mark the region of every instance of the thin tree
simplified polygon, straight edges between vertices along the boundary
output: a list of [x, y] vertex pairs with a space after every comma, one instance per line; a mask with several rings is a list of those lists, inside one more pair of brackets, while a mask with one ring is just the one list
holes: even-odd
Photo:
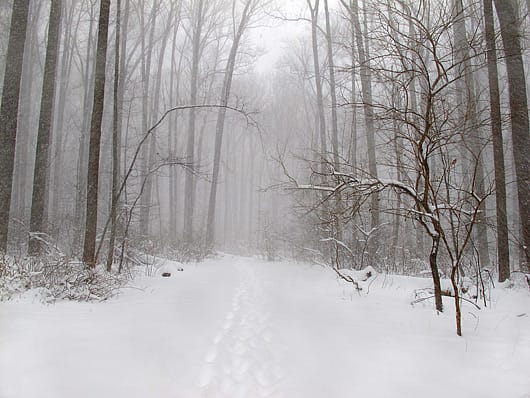
[[329, 83], [331, 99], [331, 119], [332, 125], [331, 138], [333, 157], [334, 168], [338, 171], [340, 167], [339, 156], [338, 123], [337, 104], [335, 70], [333, 44], [328, 0], [324, 0], [324, 4], [326, 27], [326, 35], [327, 47], [328, 61], [329, 75], [330, 79]]
[[[320, 67], [318, 48], [318, 24], [319, 0], [316, 0], [313, 6], [310, 0], [307, 0], [307, 4], [309, 8], [311, 17], [311, 33], [313, 56], [313, 63], [315, 78], [315, 83], [317, 100], [318, 122], [318, 134], [320, 138], [320, 147], [321, 155], [324, 159], [327, 154], [326, 125], [322, 88], [322, 79]], [[324, 162], [322, 162], [322, 167], [324, 167]], [[324, 173], [324, 169], [322, 169], [322, 173]]]
[[45, 194], [47, 187], [47, 176], [49, 172], [49, 147], [52, 125], [55, 95], [57, 68], [57, 63], [60, 33], [60, 27], [62, 8], [62, 0], [52, 0], [51, 2], [46, 53], [40, 111], [35, 160], [32, 199], [30, 223], [29, 255], [39, 255], [43, 248], [43, 244], [42, 237], [38, 235], [46, 232], [45, 207]]
[[116, 0], [115, 45], [114, 73], [113, 94], [113, 110], [112, 133], [112, 177], [111, 200], [111, 212], [109, 244], [106, 263], [106, 268], [110, 273], [114, 259], [114, 250], [117, 228], [117, 219], [118, 195], [120, 174], [119, 149], [120, 139], [119, 120], [121, 117], [120, 88], [120, 44], [121, 22], [121, 0]]
[[20, 87], [29, 8], [29, 0], [13, 1], [11, 20], [2, 94], [2, 100], [0, 110], [0, 251], [7, 251], [9, 216], [13, 178], [14, 160], [17, 130], [17, 125], [20, 91]]
[[[358, 0], [351, 0], [352, 8], [351, 9], [355, 32], [355, 36], [357, 43], [358, 59], [360, 67], [361, 88], [367, 140], [369, 171], [374, 178], [378, 177], [375, 147], [375, 131], [372, 92], [372, 73], [370, 67], [370, 61], [367, 57], [365, 40], [367, 40], [363, 33], [360, 22]], [[380, 225], [379, 208], [379, 196], [377, 193], [371, 196], [371, 228], [373, 232]], [[368, 248], [371, 258], [374, 259], [377, 251], [377, 239], [373, 238]]]
[[[187, 244], [191, 244], [193, 240], [193, 217], [195, 202], [194, 162], [195, 156], [195, 139], [196, 133], [195, 129], [196, 119], [196, 109], [192, 107], [189, 111], [188, 122], [188, 130], [186, 148], [186, 162], [193, 166], [186, 170], [185, 178], [184, 217], [184, 240]], [[191, 43], [192, 47], [191, 73], [190, 82], [190, 105], [197, 105], [199, 65], [201, 54], [201, 47], [203, 36], [203, 27], [205, 20], [207, 5], [205, 0], [196, 0], [192, 3], [195, 6], [193, 18], [192, 39]]]
[[87, 193], [86, 224], [84, 242], [83, 261], [88, 267], [95, 268], [96, 260], [95, 255], [98, 209], [99, 167], [101, 132], [105, 92], [105, 69], [106, 65], [110, 4], [110, 0], [101, 0], [98, 27], [94, 92], [92, 113], [90, 134], [89, 153], [87, 177]]

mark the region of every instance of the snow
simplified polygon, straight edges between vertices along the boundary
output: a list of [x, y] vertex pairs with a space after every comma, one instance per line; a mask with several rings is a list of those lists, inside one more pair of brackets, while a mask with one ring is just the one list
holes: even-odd
[[[185, 266], [184, 271], [172, 273], [171, 278], [162, 278], [157, 271], [152, 276], [138, 279], [117, 298], [101, 303], [58, 302], [54, 305], [41, 305], [32, 293], [13, 301], [0, 303], [0, 398], [168, 397], [282, 397], [286, 398], [337, 397], [490, 397], [517, 398], [530, 397], [530, 295], [528, 291], [502, 288], [494, 289], [491, 306], [479, 311], [470, 305], [463, 303], [463, 337], [456, 337], [451, 299], [445, 298], [446, 313], [437, 315], [428, 301], [411, 306], [414, 290], [430, 286], [430, 279], [380, 275], [371, 276], [368, 289], [358, 292], [329, 269], [302, 264], [266, 262], [258, 259], [225, 255], [220, 258]], [[168, 262], [158, 269], [176, 270], [182, 265]]]

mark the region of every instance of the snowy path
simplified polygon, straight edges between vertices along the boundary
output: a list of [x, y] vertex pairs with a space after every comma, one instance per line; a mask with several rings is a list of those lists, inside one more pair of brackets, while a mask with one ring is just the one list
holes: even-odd
[[464, 306], [464, 338], [456, 338], [449, 301], [446, 314], [436, 316], [429, 305], [410, 307], [411, 289], [427, 284], [428, 280], [381, 276], [371, 287], [370, 294], [359, 296], [327, 270], [300, 264], [274, 263], [229, 255], [197, 265], [189, 265], [171, 278], [151, 277], [136, 281], [144, 290], [129, 289], [117, 299], [102, 303], [61, 303], [45, 306], [25, 300], [0, 304], [0, 398], [212, 398], [291, 398], [408, 397], [530, 398], [530, 384], [526, 370], [530, 368], [530, 296], [528, 292], [496, 291], [492, 307], [479, 312]]
[[239, 283], [232, 300], [230, 309], [226, 315], [221, 329], [217, 331], [205, 358], [205, 365], [200, 377], [199, 386], [203, 391], [204, 397], [281, 397], [280, 389], [283, 373], [278, 358], [278, 353], [271, 348], [279, 349], [273, 340], [275, 338], [266, 304], [267, 299], [262, 280], [257, 277], [254, 269], [242, 264], [235, 265], [239, 271]]

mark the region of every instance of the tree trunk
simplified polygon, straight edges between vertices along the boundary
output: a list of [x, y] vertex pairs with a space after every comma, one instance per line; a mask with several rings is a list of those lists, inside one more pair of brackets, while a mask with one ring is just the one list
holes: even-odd
[[325, 170], [324, 161], [328, 153], [327, 146], [325, 113], [323, 101], [322, 84], [318, 51], [318, 22], [319, 0], [315, 0], [315, 5], [312, 7], [309, 0], [307, 0], [311, 15], [311, 34], [312, 40], [313, 62], [315, 77], [315, 81], [317, 100], [317, 104], [319, 124], [320, 147], [322, 167], [322, 174]]
[[29, 255], [37, 255], [41, 253], [44, 247], [41, 239], [38, 235], [46, 232], [47, 227], [45, 217], [45, 202], [44, 198], [47, 187], [47, 175], [49, 172], [49, 147], [52, 125], [55, 95], [57, 63], [60, 34], [59, 30], [60, 26], [62, 7], [62, 0], [52, 0], [51, 2], [45, 64], [41, 101], [36, 153], [35, 158], [32, 201], [30, 224], [29, 251]]
[[530, 272], [530, 156], [530, 137], [528, 111], [528, 103], [526, 89], [526, 83], [520, 38], [521, 33], [517, 16], [517, 2], [513, 0], [494, 0], [500, 24], [502, 40], [504, 48], [509, 90], [510, 116], [512, 132], [513, 150], [517, 183], [519, 213], [521, 222], [522, 237], [521, 241], [525, 264], [521, 264], [521, 271]]
[[[185, 180], [184, 217], [184, 242], [190, 245], [193, 241], [193, 217], [195, 202], [195, 179], [194, 170], [195, 166], [194, 162], [195, 156], [195, 134], [196, 112], [194, 108], [189, 110], [188, 131], [186, 150], [186, 161], [190, 166], [186, 169]], [[198, 80], [201, 43], [205, 8], [204, 0], [197, 0], [197, 7], [192, 36], [192, 57], [190, 87], [190, 105], [197, 105]]]
[[90, 134], [89, 153], [87, 179], [87, 195], [86, 222], [83, 257], [83, 261], [89, 268], [94, 268], [96, 263], [95, 252], [97, 228], [98, 206], [99, 168], [100, 147], [102, 120], [104, 107], [105, 87], [105, 74], [110, 4], [110, 0], [101, 0], [98, 26], [98, 30], [94, 92]]
[[6, 252], [7, 248], [8, 231], [14, 163], [17, 129], [17, 125], [23, 58], [26, 36], [29, 6], [29, 0], [19, 0], [13, 1], [10, 30], [4, 75], [2, 98], [0, 110], [0, 251]]
[[329, 13], [328, 0], [324, 0], [324, 5], [326, 25], [326, 35], [329, 71], [330, 80], [331, 110], [332, 132], [331, 136], [334, 167], [336, 171], [339, 171], [340, 166], [339, 155], [338, 125], [337, 114], [337, 99], [336, 90], [335, 71], [332, 36], [331, 29], [330, 17]]
[[111, 200], [111, 213], [109, 243], [106, 264], [107, 272], [111, 271], [114, 258], [114, 249], [116, 237], [117, 225], [118, 193], [120, 181], [120, 172], [119, 149], [120, 140], [119, 119], [121, 119], [121, 104], [119, 100], [120, 82], [120, 45], [121, 23], [121, 0], [116, 0], [116, 7], [115, 49], [114, 70], [113, 95], [113, 110], [112, 133], [112, 177]]
[[[147, 35], [143, 8], [145, 1], [142, 2], [141, 18], [142, 31], [141, 36], [142, 60], [142, 81], [143, 85], [142, 108], [142, 135], [146, 133], [151, 123], [152, 114], [149, 110], [149, 96], [151, 72], [152, 56], [154, 44], [154, 35], [156, 24], [159, 4], [158, 0], [154, 0], [148, 25], [150, 28], [147, 45], [146, 47], [145, 38]], [[140, 224], [141, 234], [145, 236], [149, 236], [151, 197], [151, 188], [149, 172], [150, 166], [150, 145], [144, 145], [142, 152], [142, 156], [143, 160], [142, 164], [143, 178], [148, 178], [147, 182], [150, 186], [146, 186], [141, 197], [140, 220]]]
[[[456, 84], [463, 103], [460, 107], [461, 111], [462, 124], [465, 128], [465, 133], [462, 137], [463, 141], [472, 153], [471, 163], [465, 160], [465, 154], [463, 163], [466, 174], [471, 170], [474, 175], [473, 180], [474, 189], [477, 195], [481, 198], [485, 195], [484, 181], [485, 177], [481, 146], [480, 128], [476, 109], [477, 97], [475, 87], [475, 83], [470, 60], [470, 50], [468, 42], [465, 21], [466, 16], [463, 7], [462, 0], [454, 0], [455, 19], [454, 32], [458, 66], [457, 71], [459, 75]], [[476, 239], [480, 267], [489, 267], [490, 263], [488, 237], [488, 230], [487, 226], [485, 205], [483, 204], [477, 219], [475, 238]]]
[[498, 73], [493, 12], [492, 0], [483, 0], [485, 24], [485, 37], [487, 49], [488, 78], [489, 84], [492, 140], [493, 144], [496, 202], [497, 244], [497, 257], [499, 278], [499, 282], [503, 282], [510, 277], [510, 264], [508, 226], [507, 222], [506, 203], [506, 187], [504, 153], [499, 88], [498, 81], [499, 77]]
[[[156, 73], [156, 78], [155, 82], [151, 117], [158, 121], [158, 117], [161, 93], [162, 71], [164, 63], [164, 58], [168, 40], [170, 35], [170, 30], [175, 9], [175, 3], [171, 2], [169, 14], [166, 28], [164, 32], [158, 58], [158, 67]], [[146, 212], [149, 217], [151, 213], [150, 211], [153, 191], [153, 179], [158, 180], [158, 175], [148, 176], [145, 187], [145, 197], [149, 199], [146, 202]], [[156, 137], [153, 133], [150, 138], [149, 143], [149, 148], [148, 169], [151, 170], [155, 163], [157, 142]], [[148, 235], [151, 235], [150, 227], [152, 227], [149, 219], [147, 224], [148, 228]], [[158, 206], [159, 212], [159, 223], [161, 223], [160, 206]]]
[[[375, 133], [374, 118], [372, 106], [372, 77], [370, 67], [370, 61], [367, 57], [359, 16], [358, 0], [352, 0], [353, 9], [352, 13], [355, 30], [355, 35], [357, 42], [357, 46], [360, 69], [362, 99], [364, 108], [364, 112], [368, 152], [369, 173], [375, 178], [378, 176], [375, 150]], [[378, 227], [380, 223], [379, 208], [379, 195], [375, 192], [371, 197], [371, 229], [373, 230]], [[378, 244], [377, 234], [372, 239], [368, 249], [372, 261], [375, 261]]]
[[64, 29], [62, 49], [60, 80], [58, 87], [59, 91], [57, 95], [58, 99], [56, 110], [57, 117], [56, 122], [54, 145], [53, 168], [53, 187], [51, 190], [53, 194], [52, 202], [51, 217], [49, 221], [54, 223], [57, 228], [59, 227], [59, 210], [64, 210], [60, 204], [62, 197], [62, 183], [63, 179], [62, 172], [62, 162], [64, 149], [63, 146], [64, 124], [67, 92], [69, 87], [73, 55], [72, 37], [74, 6], [69, 9], [63, 2], [63, 12], [69, 11], [64, 20]]
[[429, 257], [429, 262], [433, 281], [435, 304], [436, 311], [443, 312], [443, 303], [442, 299], [440, 278], [438, 268], [437, 261], [440, 244], [440, 235], [436, 236], [431, 236], [432, 241], [431, 246], [431, 251]]
[[88, 142], [90, 132], [89, 117], [92, 111], [92, 106], [91, 97], [93, 97], [94, 86], [92, 83], [95, 71], [94, 66], [92, 61], [94, 29], [94, 21], [95, 19], [93, 7], [90, 7], [90, 19], [86, 53], [84, 74], [83, 79], [83, 108], [85, 111], [83, 115], [81, 135], [78, 150], [77, 179], [77, 187], [74, 218], [78, 226], [74, 239], [73, 246], [76, 248], [80, 246], [83, 235], [83, 230], [81, 226], [86, 223], [86, 215], [83, 207], [86, 207], [87, 168]]

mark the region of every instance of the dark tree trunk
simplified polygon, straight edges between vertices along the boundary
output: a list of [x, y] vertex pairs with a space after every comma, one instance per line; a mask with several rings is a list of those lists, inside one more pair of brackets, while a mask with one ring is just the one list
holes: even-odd
[[[55, 224], [55, 229], [59, 229], [59, 216], [60, 208], [64, 213], [64, 209], [59, 205], [63, 197], [62, 192], [62, 183], [63, 179], [62, 172], [62, 163], [64, 148], [63, 149], [64, 124], [67, 93], [69, 87], [73, 56], [72, 34], [74, 13], [75, 9], [71, 6], [69, 10], [63, 3], [64, 22], [62, 51], [60, 73], [57, 96], [56, 119], [56, 125], [54, 129], [54, 134], [53, 177], [53, 187], [49, 189], [53, 195], [51, 203], [51, 216], [48, 222]], [[68, 10], [68, 14], [64, 13]]]
[[111, 215], [110, 226], [109, 245], [106, 263], [106, 269], [110, 273], [114, 259], [114, 249], [116, 237], [117, 225], [118, 193], [120, 181], [120, 161], [119, 163], [120, 125], [119, 121], [121, 118], [121, 104], [119, 100], [120, 82], [120, 44], [121, 22], [121, 0], [116, 0], [116, 20], [114, 72], [113, 95], [113, 110], [112, 133], [112, 177], [111, 200]]
[[98, 209], [99, 167], [101, 133], [102, 121], [104, 106], [106, 54], [107, 50], [110, 0], [101, 0], [98, 27], [94, 94], [90, 134], [89, 153], [87, 179], [87, 197], [86, 222], [83, 257], [83, 261], [88, 267], [95, 268], [96, 260], [95, 255]]
[[0, 110], [0, 251], [6, 251], [7, 247], [9, 216], [12, 188], [18, 114], [23, 58], [26, 36], [29, 6], [29, 0], [13, 1], [10, 29], [3, 84], [2, 99]]
[[29, 255], [39, 255], [43, 248], [42, 241], [37, 235], [46, 232], [47, 227], [45, 217], [45, 194], [47, 187], [47, 176], [49, 172], [49, 147], [52, 125], [55, 95], [57, 64], [59, 42], [60, 34], [59, 30], [60, 26], [62, 7], [62, 0], [52, 0], [51, 3], [45, 65], [42, 92], [34, 171], [32, 202], [30, 224]]
[[521, 269], [530, 273], [530, 156], [530, 138], [527, 95], [526, 90], [526, 83], [521, 45], [520, 40], [521, 34], [519, 22], [517, 16], [517, 2], [513, 0], [494, 0], [501, 29], [502, 40], [504, 48], [509, 90], [510, 115], [512, 132], [513, 150], [517, 183], [519, 215], [521, 222], [521, 241], [524, 264], [521, 264]]
[[85, 215], [86, 203], [87, 171], [87, 164], [89, 129], [89, 116], [92, 111], [92, 102], [91, 97], [93, 97], [94, 86], [92, 83], [94, 76], [93, 54], [94, 47], [93, 43], [95, 19], [93, 6], [90, 6], [90, 18], [83, 81], [83, 108], [86, 112], [83, 112], [82, 128], [78, 151], [77, 178], [77, 187], [74, 218], [78, 226], [74, 239], [73, 246], [76, 248], [81, 245], [81, 241], [83, 237], [83, 230], [82, 226], [86, 221], [86, 213]]
[[497, 257], [499, 277], [501, 283], [510, 277], [510, 264], [508, 226], [507, 222], [506, 203], [506, 188], [505, 169], [500, 100], [496, 49], [494, 24], [492, 0], [483, 0], [485, 23], [485, 36], [487, 48], [487, 57], [491, 115], [494, 162], [496, 197], [497, 248]]

